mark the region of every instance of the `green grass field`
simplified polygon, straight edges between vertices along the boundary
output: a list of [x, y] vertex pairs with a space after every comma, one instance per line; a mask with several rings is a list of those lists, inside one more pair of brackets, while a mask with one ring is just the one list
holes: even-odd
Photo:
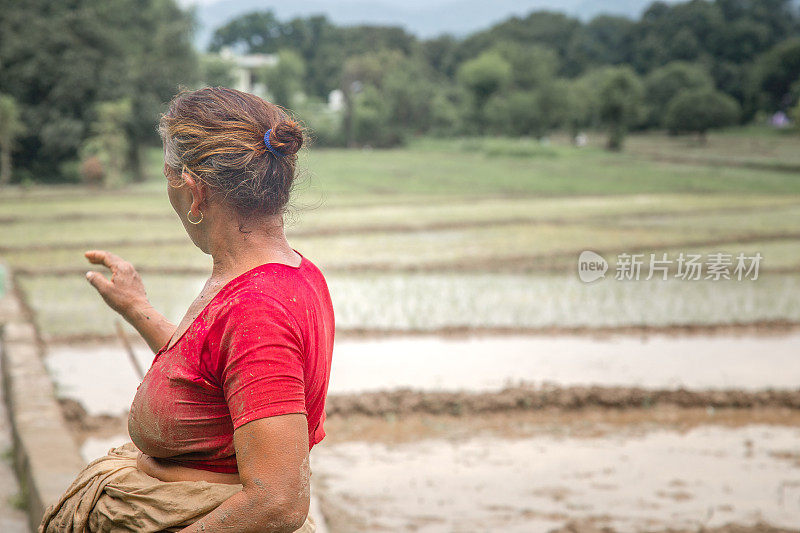
[[[421, 139], [404, 149], [360, 151], [311, 149], [300, 158], [301, 174], [286, 222], [292, 244], [327, 272], [343, 329], [435, 329], [439, 327], [541, 327], [643, 324], [726, 323], [759, 320], [800, 320], [800, 298], [786, 297], [797, 292], [800, 275], [800, 171], [800, 137], [749, 129], [718, 133], [702, 148], [690, 139], [654, 135], [632, 136], [624, 154], [603, 152], [592, 138], [589, 146], [577, 149], [556, 138], [549, 145], [530, 140], [474, 139]], [[149, 155], [151, 180], [122, 189], [92, 190], [81, 187], [10, 188], [0, 191], [0, 257], [18, 273], [18, 278], [46, 338], [112, 334], [113, 318], [81, 276], [87, 267], [81, 252], [96, 247], [106, 248], [132, 261], [144, 273], [152, 299], [177, 318], [196, 292], [211, 261], [190, 243], [167, 200], [157, 149]], [[601, 252], [611, 262], [611, 279], [617, 253], [761, 253], [764, 257], [760, 281], [723, 283], [655, 282], [628, 284], [607, 279], [597, 285], [581, 285], [575, 274], [577, 255], [585, 248]], [[654, 294], [664, 299], [660, 307], [648, 299]], [[615, 314], [608, 301], [627, 308]], [[709, 311], [718, 303], [725, 311]]]

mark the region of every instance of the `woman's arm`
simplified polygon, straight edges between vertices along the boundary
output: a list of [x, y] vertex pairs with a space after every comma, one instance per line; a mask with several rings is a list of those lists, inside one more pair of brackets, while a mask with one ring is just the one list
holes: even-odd
[[130, 263], [109, 252], [98, 250], [92, 250], [85, 253], [86, 258], [93, 264], [101, 264], [110, 269], [112, 275], [110, 280], [98, 272], [87, 272], [87, 279], [95, 288], [109, 306], [117, 312], [138, 331], [152, 350], [156, 352], [167, 343], [175, 332], [176, 326], [170, 322], [161, 314], [154, 309], [147, 298], [144, 286], [138, 273]]
[[243, 485], [243, 490], [222, 503], [218, 508], [182, 531], [182, 533], [245, 532], [294, 532], [302, 526], [308, 514], [310, 495], [310, 474], [308, 450], [308, 431], [306, 415], [300, 414], [288, 414], [254, 420], [236, 429], [234, 433], [234, 442], [240, 478]]

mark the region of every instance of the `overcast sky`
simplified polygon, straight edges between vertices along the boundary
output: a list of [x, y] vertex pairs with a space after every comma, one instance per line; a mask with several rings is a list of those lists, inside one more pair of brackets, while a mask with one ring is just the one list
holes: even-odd
[[[635, 18], [654, 0], [424, 0], [304, 0], [300, 2], [287, 2], [280, 0], [177, 0], [184, 6], [193, 6], [197, 8], [199, 26], [195, 36], [195, 42], [199, 49], [205, 49], [210, 41], [213, 30], [235, 17], [256, 10], [272, 10], [280, 21], [322, 13], [332, 22], [339, 25], [372, 24], [400, 26], [422, 38], [427, 38], [447, 33], [457, 36], [463, 36], [489, 27], [512, 16], [523, 16], [535, 10], [555, 10], [586, 21], [601, 13], [619, 15]], [[671, 3], [677, 0], [663, 0]]]
[[[375, 3], [393, 6], [406, 7], [421, 7], [450, 4], [453, 0], [380, 0]], [[236, 4], [238, 0], [178, 0], [178, 3], [184, 6], [195, 5], [206, 5], [216, 3], [223, 3]], [[330, 0], [331, 10], [335, 10], [336, 0]], [[553, 0], [552, 4], [557, 5], [559, 0]]]

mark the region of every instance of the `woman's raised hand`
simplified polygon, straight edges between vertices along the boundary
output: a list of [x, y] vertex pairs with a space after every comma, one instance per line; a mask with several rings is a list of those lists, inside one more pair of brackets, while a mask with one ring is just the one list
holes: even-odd
[[143, 307], [149, 306], [144, 285], [140, 276], [132, 264], [109, 252], [98, 250], [91, 250], [84, 253], [90, 263], [103, 265], [111, 270], [111, 280], [107, 279], [101, 272], [88, 271], [86, 275], [87, 279], [110, 307], [126, 318], [131, 313]]
[[85, 256], [90, 263], [103, 265], [111, 270], [111, 280], [107, 279], [102, 273], [91, 271], [86, 274], [87, 279], [98, 292], [109, 306], [116, 311], [135, 328], [155, 353], [168, 342], [175, 331], [175, 326], [162, 315], [152, 308], [147, 298], [144, 285], [139, 274], [130, 263], [109, 252], [98, 250], [85, 251]]

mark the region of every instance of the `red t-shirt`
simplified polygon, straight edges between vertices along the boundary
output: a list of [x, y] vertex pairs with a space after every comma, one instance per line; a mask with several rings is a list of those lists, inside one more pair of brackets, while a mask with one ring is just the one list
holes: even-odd
[[324, 404], [329, 380], [334, 333], [334, 316], [327, 285], [321, 272], [304, 257], [299, 267], [273, 263], [259, 266], [233, 279], [217, 293], [188, 329], [171, 348], [159, 351], [138, 389], [129, 414], [129, 433], [134, 444], [145, 453], [154, 457], [167, 458], [180, 465], [218, 472], [235, 473], [237, 468], [232, 431], [252, 420], [289, 413], [307, 414], [310, 448], [323, 439]]

